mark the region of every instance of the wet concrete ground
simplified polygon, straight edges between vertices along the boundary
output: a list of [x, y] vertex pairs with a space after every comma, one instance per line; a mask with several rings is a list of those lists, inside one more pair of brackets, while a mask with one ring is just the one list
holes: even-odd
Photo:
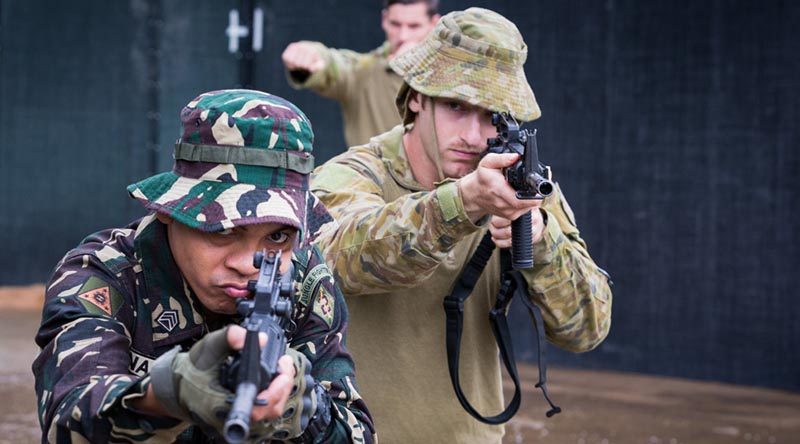
[[0, 444], [26, 443], [40, 442], [40, 430], [36, 413], [36, 405], [33, 379], [30, 366], [38, 351], [33, 341], [41, 312], [32, 310], [8, 309], [0, 306], [0, 365]]
[[[523, 365], [520, 370], [524, 383], [522, 406], [518, 414], [507, 427], [505, 443], [598, 444], [734, 444], [739, 443], [800, 444], [800, 394], [780, 391], [616, 372], [588, 371], [551, 367], [548, 372], [548, 386], [551, 398], [564, 409], [562, 413], [549, 419], [545, 417], [547, 406], [539, 390], [534, 388], [537, 377], [536, 367]], [[0, 288], [0, 420], [0, 444], [40, 442], [40, 436], [30, 364], [38, 351], [32, 340], [39, 322], [40, 286], [18, 289]]]
[[[532, 365], [519, 369], [526, 383], [521, 410], [507, 428], [505, 443], [602, 444], [732, 444], [737, 443], [800, 444], [800, 394], [781, 391], [616, 372], [583, 371], [559, 368], [548, 369], [548, 389], [551, 397], [564, 412], [546, 419], [547, 405], [538, 389], [534, 388], [538, 373]], [[513, 386], [507, 386], [508, 397], [513, 393]]]

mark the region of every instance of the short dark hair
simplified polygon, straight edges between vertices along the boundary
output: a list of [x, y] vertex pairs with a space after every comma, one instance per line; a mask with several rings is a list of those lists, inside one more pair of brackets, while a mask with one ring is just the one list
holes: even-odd
[[384, 9], [388, 9], [391, 5], [398, 4], [410, 5], [420, 3], [425, 3], [427, 6], [427, 13], [429, 18], [438, 13], [438, 8], [439, 0], [384, 0]]

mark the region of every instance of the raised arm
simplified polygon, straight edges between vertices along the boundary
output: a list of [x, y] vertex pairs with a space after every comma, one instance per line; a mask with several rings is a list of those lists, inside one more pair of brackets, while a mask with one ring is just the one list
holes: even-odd
[[312, 178], [312, 188], [339, 224], [338, 229], [320, 238], [318, 242], [331, 266], [343, 291], [349, 296], [383, 292], [398, 288], [404, 288], [423, 282], [432, 274], [436, 267], [459, 240], [480, 228], [469, 220], [464, 210], [455, 182], [449, 181], [430, 191], [422, 191], [401, 196], [388, 202], [384, 200], [380, 175], [380, 159], [361, 156], [358, 161], [346, 156], [337, 161], [328, 163], [318, 170]]
[[350, 50], [329, 48], [319, 42], [305, 41], [293, 42], [284, 50], [282, 57], [287, 73], [287, 78], [291, 86], [295, 88], [308, 88], [326, 97], [338, 100], [348, 96], [354, 86], [351, 71], [366, 60], [365, 55]]

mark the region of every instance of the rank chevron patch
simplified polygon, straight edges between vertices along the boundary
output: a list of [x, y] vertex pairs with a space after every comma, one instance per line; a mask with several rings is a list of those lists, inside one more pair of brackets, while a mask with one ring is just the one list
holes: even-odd
[[157, 319], [158, 324], [160, 325], [169, 332], [173, 330], [178, 323], [178, 314], [176, 310], [165, 310]]

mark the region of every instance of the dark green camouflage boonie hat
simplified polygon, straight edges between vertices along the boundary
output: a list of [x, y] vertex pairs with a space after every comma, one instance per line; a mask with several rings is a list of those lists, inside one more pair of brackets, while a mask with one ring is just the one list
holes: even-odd
[[267, 93], [249, 90], [225, 90], [210, 92], [200, 95], [183, 108], [180, 114], [183, 129], [181, 138], [176, 142], [174, 169], [128, 186], [128, 192], [150, 210], [170, 217], [192, 228], [208, 232], [217, 232], [236, 226], [264, 223], [281, 223], [305, 231], [307, 204], [312, 198], [308, 190], [308, 174], [313, 170], [313, 132], [309, 120], [296, 106], [284, 99]]
[[396, 104], [401, 115], [407, 121], [406, 104], [410, 88], [427, 96], [457, 99], [492, 111], [509, 112], [519, 121], [531, 121], [540, 117], [541, 112], [522, 68], [527, 57], [527, 48], [517, 27], [501, 15], [489, 10], [474, 7], [466, 10], [448, 13], [442, 17], [434, 28], [420, 44], [391, 61], [390, 66], [406, 81], [398, 95]]

